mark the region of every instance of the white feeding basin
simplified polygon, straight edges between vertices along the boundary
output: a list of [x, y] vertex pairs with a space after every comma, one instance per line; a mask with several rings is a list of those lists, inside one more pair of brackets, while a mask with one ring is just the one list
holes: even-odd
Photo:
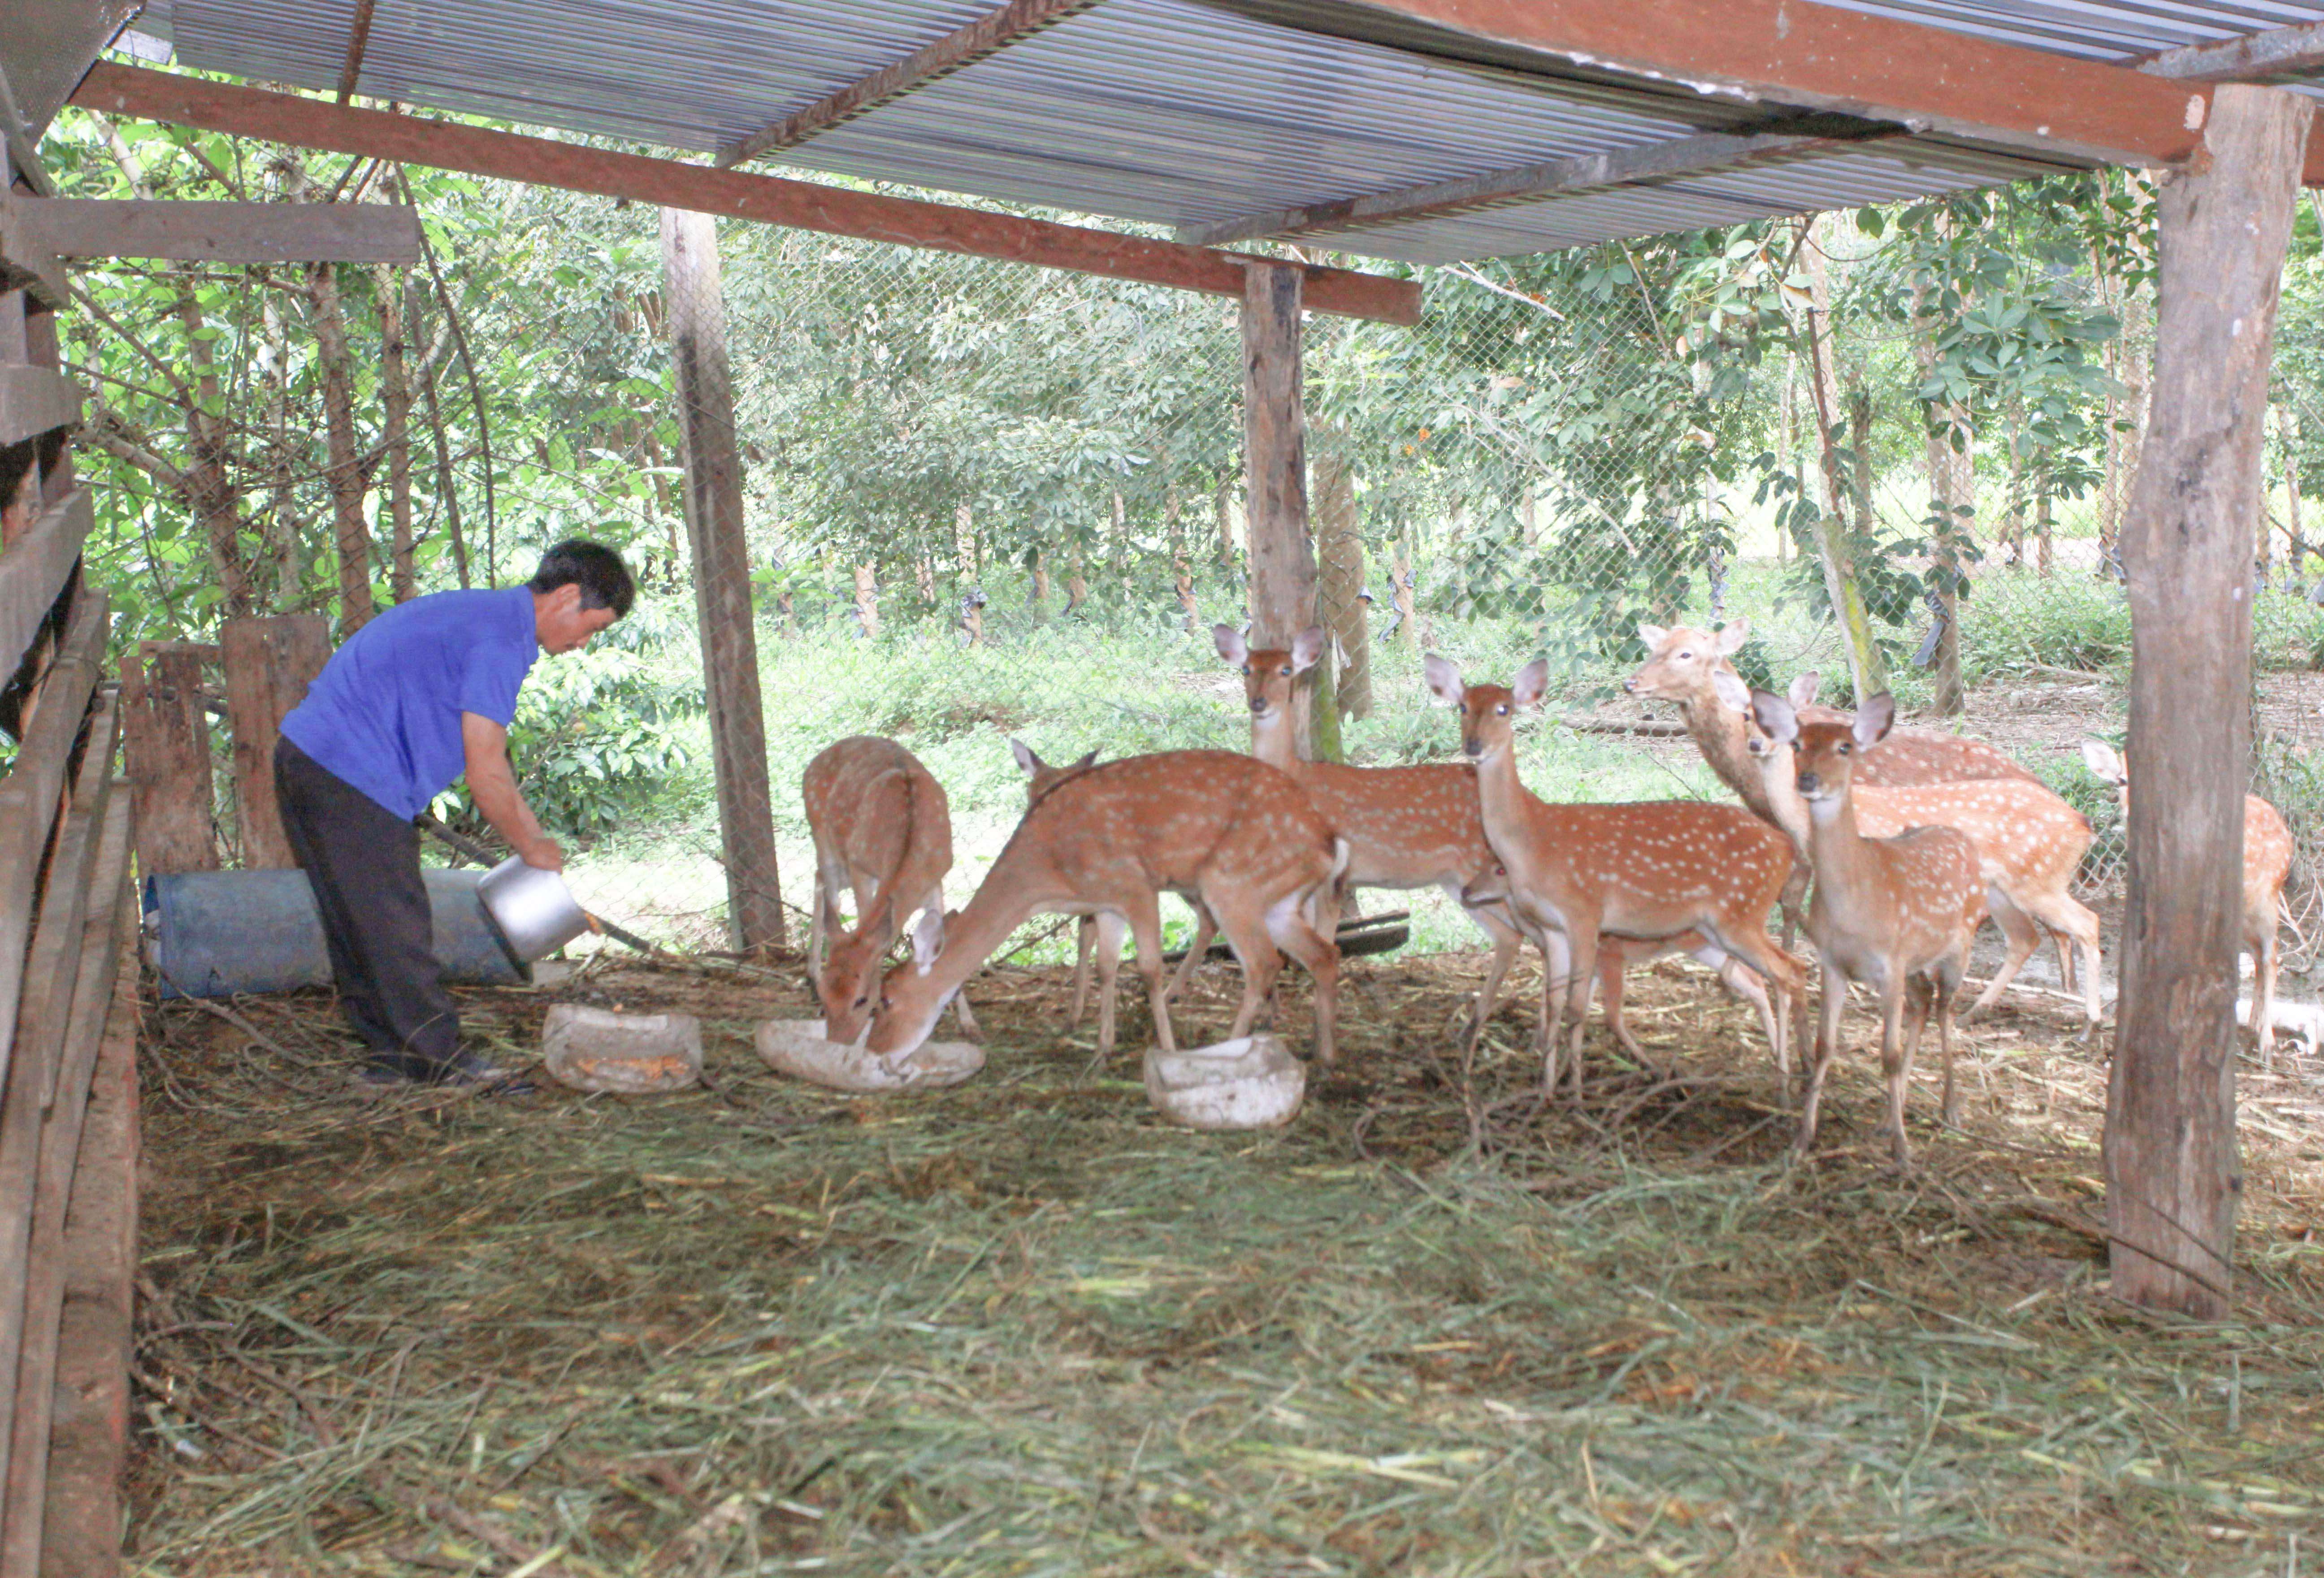
[[759, 1056], [774, 1071], [839, 1090], [869, 1093], [949, 1086], [962, 1083], [980, 1071], [984, 1062], [983, 1051], [973, 1044], [957, 1041], [928, 1041], [908, 1053], [890, 1059], [862, 1047], [825, 1040], [823, 1020], [770, 1020], [761, 1023], [754, 1038]]
[[1143, 1063], [1146, 1089], [1154, 1106], [1171, 1121], [1199, 1130], [1240, 1130], [1275, 1128], [1286, 1124], [1303, 1104], [1305, 1070], [1276, 1037], [1262, 1034], [1176, 1054], [1149, 1049]]
[[698, 1083], [703, 1059], [699, 1021], [685, 1014], [632, 1015], [582, 1005], [558, 1004], [550, 1008], [543, 1029], [545, 1071], [560, 1084], [590, 1093], [649, 1094], [686, 1089]]

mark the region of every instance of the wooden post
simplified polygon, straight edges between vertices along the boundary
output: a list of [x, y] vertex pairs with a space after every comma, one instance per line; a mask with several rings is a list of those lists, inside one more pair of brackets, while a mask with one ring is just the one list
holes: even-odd
[[2113, 1291], [2127, 1301], [2213, 1320], [2227, 1314], [2237, 1170], [2233, 1085], [2244, 814], [2249, 764], [2252, 526], [2260, 508], [2265, 409], [2281, 275], [2313, 107], [2309, 101], [2277, 88], [2223, 85], [2214, 91], [2200, 169], [2176, 172], [2160, 193], [2160, 290], [2152, 414], [2122, 534], [2134, 637], [2127, 766], [2135, 787], [2128, 818], [2128, 891], [2117, 1029], [2104, 1147]]
[[220, 630], [244, 869], [290, 869], [297, 864], [281, 824], [274, 791], [273, 756], [282, 718], [300, 702], [330, 656], [327, 623], [321, 615], [280, 615], [226, 621]]
[[1832, 431], [1844, 418], [1836, 365], [1836, 348], [1831, 344], [1828, 284], [1822, 253], [1814, 237], [1812, 218], [1802, 222], [1812, 228], [1803, 253], [1810, 284], [1807, 341], [1812, 363], [1811, 382], [1826, 490], [1826, 507], [1819, 512], [1815, 527], [1827, 594], [1840, 630], [1850, 669], [1853, 697], [1857, 702], [1888, 689], [1885, 660], [1875, 637], [1848, 541], [1851, 490]]
[[219, 866], [214, 826], [214, 785], [208, 727], [201, 692], [204, 663], [220, 658], [220, 648], [191, 643], [146, 641], [124, 655], [122, 673], [123, 719], [135, 821], [138, 866], [142, 876], [215, 870]]
[[[1248, 268], [1240, 319], [1243, 351], [1250, 599], [1252, 647], [1286, 648], [1298, 631], [1316, 623], [1316, 566], [1309, 525], [1303, 397], [1300, 272], [1293, 266], [1253, 265]], [[1328, 652], [1316, 668], [1316, 684], [1295, 693], [1295, 706], [1306, 710], [1295, 719], [1295, 738], [1303, 757], [1337, 756], [1337, 722]], [[1327, 728], [1331, 750], [1320, 749]]]
[[686, 508], [710, 718], [733, 942], [742, 951], [780, 945], [784, 940], [742, 492], [715, 224], [708, 215], [664, 208], [660, 214], [664, 291], [683, 443]]

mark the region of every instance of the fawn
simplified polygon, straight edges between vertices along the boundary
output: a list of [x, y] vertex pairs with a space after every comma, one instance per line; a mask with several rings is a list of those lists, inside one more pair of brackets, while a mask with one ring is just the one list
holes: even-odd
[[[2038, 944], [2045, 928], [2080, 952], [2086, 967], [2080, 977], [2084, 1012], [2080, 1039], [2090, 1039], [2099, 1020], [2099, 927], [2097, 915], [2070, 896], [2070, 885], [2093, 836], [2088, 820], [2044, 787], [2015, 780], [1993, 779], [1940, 784], [1855, 789], [1853, 805], [1858, 828], [1867, 837], [1884, 837], [1922, 826], [1952, 826], [1970, 838], [1978, 856], [1989, 911], [2006, 940], [2006, 959], [1964, 1016], [1971, 1020], [1995, 1003]], [[1792, 754], [1776, 749], [1762, 732], [1750, 742], [1766, 795], [1785, 824], [1806, 827], [1808, 810], [1791, 777]], [[1729, 706], [1750, 708], [1755, 697], [1736, 676], [1724, 672], [1714, 677], [1718, 691]]]
[[[1093, 959], [1099, 991], [1109, 1002], [1115, 991], [1125, 926], [1121, 917], [1110, 912], [1082, 913], [1077, 928], [1075, 969], [1068, 1029], [1076, 1028], [1084, 1015]], [[1029, 747], [1012, 738], [1009, 743], [1019, 768], [1027, 775], [1028, 808], [1060, 781], [1093, 766], [1099, 753], [1093, 750], [1065, 767], [1052, 767]], [[1194, 892], [1171, 889], [1190, 906], [1196, 920], [1194, 940], [1165, 990], [1166, 997], [1175, 998], [1217, 933], [1216, 921]]]
[[[1766, 919], [1792, 870], [1793, 852], [1785, 835], [1738, 807], [1702, 803], [1547, 804], [1532, 796], [1517, 779], [1513, 736], [1515, 713], [1539, 701], [1547, 686], [1547, 661], [1538, 659], [1520, 670], [1514, 686], [1463, 685], [1454, 664], [1431, 653], [1425, 664], [1430, 688], [1461, 711], [1462, 750], [1476, 765], [1482, 822], [1517, 912], [1538, 928], [1563, 933], [1567, 960], [1554, 962], [1573, 1015], [1572, 1057], [1576, 1094], [1581, 1085], [1580, 1045], [1597, 968], [1600, 932], [1652, 943], [1694, 933], [1722, 959], [1730, 955], [1751, 965], [1782, 997], [1773, 1016], [1777, 1066], [1788, 1070], [1786, 1030], [1790, 1003], [1803, 998], [1803, 967], [1766, 935]], [[1560, 1007], [1554, 1000], [1545, 1059], [1545, 1089], [1556, 1091]]]
[[[1036, 798], [974, 896], [955, 917], [928, 909], [914, 930], [914, 958], [890, 969], [883, 982], [867, 1046], [882, 1057], [905, 1054], [926, 1039], [945, 1003], [1028, 915], [1038, 912], [1113, 914], [1128, 924], [1162, 1050], [1177, 1050], [1163, 986], [1157, 893], [1167, 888], [1194, 891], [1215, 918], [1244, 967], [1244, 995], [1230, 1039], [1247, 1035], [1281, 967], [1278, 946], [1305, 966], [1314, 980], [1315, 1057], [1327, 1066], [1333, 1060], [1338, 951], [1333, 938], [1347, 851], [1294, 780], [1249, 757], [1216, 751], [1180, 751], [1116, 760], [1065, 776]], [[1114, 1031], [1111, 995], [1101, 1001], [1098, 1057], [1110, 1055]]]
[[[2282, 891], [2292, 859], [2293, 845], [2289, 828], [2279, 811], [2265, 799], [2246, 794], [2243, 856], [2243, 946], [2255, 959], [2255, 988], [2250, 1017], [2264, 1063], [2271, 1063], [2274, 1032], [2272, 1014], [2278, 961], [2278, 924]], [[2129, 794], [2126, 765], [2112, 745], [2087, 740], [2081, 744], [2085, 763], [2093, 775], [2115, 788], [2122, 807], [2127, 812]]]
[[[853, 1042], [868, 1023], [874, 987], [887, 951], [912, 911], [924, 906], [943, 913], [942, 879], [952, 864], [948, 800], [942, 787], [911, 752], [890, 739], [852, 735], [829, 745], [810, 761], [803, 776], [803, 800], [817, 863], [809, 946], [810, 969], [825, 1017], [825, 1034], [834, 1041]], [[835, 937], [843, 885], [853, 888], [857, 926]], [[954, 1003], [964, 1035], [981, 1034], [964, 998]]]
[[[1814, 883], [1807, 923], [1823, 967], [1821, 1012], [1794, 1151], [1803, 1156], [1812, 1145], [1823, 1083], [1838, 1047], [1849, 981], [1863, 982], [1879, 996], [1882, 1016], [1882, 1066], [1887, 1086], [1887, 1125], [1894, 1160], [1901, 1169], [1911, 1165], [1903, 1114], [1911, 1064], [1931, 1011], [1939, 1022], [1945, 1122], [1957, 1121], [1957, 1098], [1952, 1074], [1953, 1001], [1966, 965], [1971, 938], [1984, 913], [1987, 881], [1977, 846], [1969, 835], [1951, 826], [1917, 826], [1882, 838], [1860, 832], [1851, 789], [1858, 752], [1877, 745], [1894, 720], [1893, 700], [1885, 694], [1874, 697], [1846, 723], [1801, 723], [1788, 699], [1754, 691], [1750, 696], [1755, 717], [1774, 749], [1761, 757], [1786, 756], [1789, 778], [1807, 807]], [[1912, 986], [1915, 1015], [1907, 1037], [1899, 1038], [1907, 986]]]

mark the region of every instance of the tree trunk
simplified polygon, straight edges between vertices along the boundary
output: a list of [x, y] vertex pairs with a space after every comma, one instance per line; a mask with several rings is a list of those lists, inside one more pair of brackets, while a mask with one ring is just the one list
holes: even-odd
[[1052, 587], [1046, 550], [1036, 549], [1028, 602], [1037, 614], [1045, 606], [1051, 595]]
[[2259, 511], [2272, 341], [2283, 263], [2312, 113], [2310, 102], [2282, 89], [2222, 84], [2213, 90], [2201, 158], [2169, 178], [2161, 193], [2161, 269], [2153, 415], [2122, 536], [2135, 638], [2129, 724], [2128, 891], [2116, 1045], [2104, 1145], [2112, 1290], [2126, 1301], [2215, 1321], [2228, 1314], [2236, 1174], [2234, 1077], [2245, 791], [2250, 777], [2251, 526]]
[[[1253, 647], [1286, 648], [1296, 632], [1316, 623], [1317, 569], [1309, 530], [1300, 309], [1301, 274], [1288, 266], [1254, 265], [1248, 268], [1240, 318], [1244, 366], [1243, 409], [1246, 448], [1246, 523], [1250, 568], [1250, 598]], [[1294, 739], [1305, 757], [1336, 761], [1340, 752], [1329, 653], [1314, 669], [1314, 684], [1295, 690]]]
[[325, 263], [309, 266], [309, 293], [325, 412], [328, 486], [333, 503], [340, 604], [339, 638], [344, 641], [368, 622], [374, 611], [371, 578], [372, 540], [363, 504], [367, 483], [358, 457], [353, 401], [353, 378], [344, 316], [334, 264]]
[[1417, 651], [1422, 644], [1416, 605], [1412, 554], [1407, 526], [1405, 535], [1399, 537], [1393, 563], [1392, 580], [1392, 596], [1398, 616], [1395, 632], [1397, 641], [1408, 654]]
[[1085, 573], [1086, 549], [1077, 534], [1070, 544], [1066, 587], [1067, 595], [1063, 615], [1069, 617], [1075, 614], [1087, 599], [1088, 586]]
[[962, 503], [955, 507], [954, 525], [954, 537], [956, 560], [961, 576], [973, 585], [982, 577], [972, 507], [968, 503]]
[[1336, 704], [1342, 717], [1368, 717], [1373, 706], [1370, 680], [1364, 557], [1353, 484], [1353, 471], [1345, 451], [1337, 441], [1344, 436], [1333, 431], [1334, 441], [1315, 464], [1314, 525], [1318, 559], [1319, 597], [1323, 621], [1337, 643]]
[[1829, 328], [1830, 291], [1822, 254], [1814, 240], [1810, 221], [1809, 243], [1802, 248], [1812, 288], [1807, 333], [1814, 415], [1818, 426], [1828, 507], [1817, 513], [1816, 531], [1826, 589], [1849, 664], [1854, 697], [1858, 701], [1888, 690], [1886, 667], [1857, 578], [1848, 539], [1848, 482], [1833, 435], [1840, 416], [1840, 398]]
[[2034, 529], [2036, 537], [2037, 575], [2047, 578], [2052, 574], [2053, 558], [2052, 540], [2052, 520], [2053, 500], [2045, 486], [2037, 494], [2034, 510]]
[[[2152, 364], [2141, 343], [2146, 331], [2147, 297], [2132, 283], [2126, 281], [2119, 320], [2117, 379], [2124, 386], [2117, 431], [2109, 432], [2109, 485], [2113, 503], [2112, 519], [2102, 522], [2098, 575], [2111, 574], [2109, 560], [2116, 549], [2122, 519], [2135, 488], [2144, 439], [2149, 421], [2148, 386]], [[2126, 176], [2134, 195], [2152, 193], [2151, 177], [2135, 171]]]
[[875, 563], [865, 559], [856, 565], [853, 571], [853, 608], [862, 635], [868, 639], [879, 636], [881, 626]]
[[[421, 385], [429, 422], [433, 434], [438, 491], [442, 500], [459, 588], [469, 590], [471, 584], [467, 549], [454, 474], [448, 438], [442, 418], [433, 363], [423, 365]], [[672, 560], [676, 561], [677, 547], [673, 524], [671, 546]], [[665, 495], [665, 518], [669, 518]]]
[[772, 822], [766, 736], [761, 706], [751, 571], [715, 221], [707, 215], [664, 208], [660, 217], [661, 261], [686, 482], [686, 509], [711, 733], [731, 939], [742, 952], [782, 946], [785, 931]]
[[2307, 548], [2305, 544], [2298, 452], [2301, 427], [2296, 409], [2288, 405], [2279, 410], [2279, 435], [2283, 452], [2283, 467], [2286, 494], [2287, 563], [2286, 577], [2295, 586], [2305, 577]]
[[1235, 567], [1235, 546], [1232, 522], [1233, 488], [1231, 476], [1222, 476], [1218, 484], [1215, 497], [1216, 562], [1222, 573], [1231, 574]]
[[400, 604], [417, 595], [410, 487], [410, 448], [408, 430], [410, 398], [402, 280], [397, 268], [380, 264], [373, 272], [379, 300], [383, 341], [381, 368], [383, 421], [382, 442], [387, 468], [391, 547], [391, 595]]
[[[1965, 689], [1961, 675], [1958, 587], [1967, 560], [1960, 548], [1973, 527], [1975, 499], [1974, 466], [1969, 411], [1958, 403], [1941, 402], [1924, 411], [1924, 457], [1929, 479], [1932, 577], [1935, 582], [1941, 624], [1932, 666], [1932, 706], [1941, 715], [1955, 715], [1965, 709]], [[1926, 291], [1915, 300], [1914, 357], [1924, 382], [1934, 372], [1937, 324], [1929, 311]]]

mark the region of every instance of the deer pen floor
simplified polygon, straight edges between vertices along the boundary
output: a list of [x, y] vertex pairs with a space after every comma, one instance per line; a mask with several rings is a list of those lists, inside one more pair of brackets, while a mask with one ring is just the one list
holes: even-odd
[[[774, 1077], [750, 1049], [756, 1020], [810, 1011], [796, 970], [598, 964], [557, 989], [467, 993], [470, 1030], [528, 1058], [553, 1000], [702, 1016], [711, 1084], [671, 1097], [355, 1095], [346, 1039], [319, 996], [148, 1007], [141, 1407], [130, 1571], [145, 1574], [1342, 1573], [2294, 1573], [2324, 1559], [2323, 1068], [2243, 1066], [2246, 1166], [2236, 1324], [2202, 1328], [2141, 1316], [2106, 1296], [2098, 1149], [2105, 1075], [2064, 1005], [2031, 997], [1970, 1032], [1963, 1127], [1939, 1131], [1931, 1055], [1912, 1093], [1917, 1170], [1890, 1173], [1859, 1011], [1813, 1158], [1787, 1166], [1788, 1120], [1752, 1018], [1699, 971], [1666, 964], [1633, 978], [1632, 1020], [1665, 1068], [1628, 1068], [1593, 1027], [1587, 1100], [1542, 1107], [1522, 998], [1464, 1072], [1452, 1033], [1480, 955], [1352, 962], [1342, 1002], [1343, 1057], [1283, 1132], [1201, 1135], [1163, 1126], [1137, 1084], [1143, 1006], [1125, 1000], [1125, 1055], [1093, 1075], [1053, 970], [980, 977], [988, 1066], [951, 1092], [854, 1100]], [[1179, 1023], [1188, 1043], [1223, 1034], [1236, 985], [1214, 967]], [[1289, 986], [1286, 1038], [1305, 1047], [1305, 983]]]

